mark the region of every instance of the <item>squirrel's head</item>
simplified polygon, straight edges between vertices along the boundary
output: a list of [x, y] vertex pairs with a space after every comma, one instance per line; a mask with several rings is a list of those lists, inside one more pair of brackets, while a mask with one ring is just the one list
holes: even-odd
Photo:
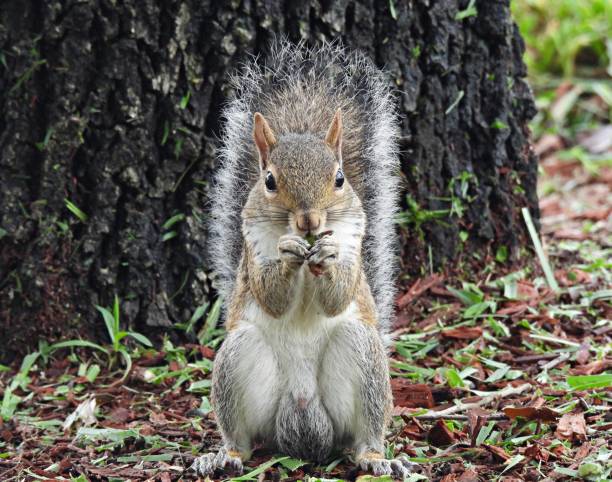
[[335, 114], [324, 137], [308, 133], [301, 134], [293, 133], [284, 134], [277, 137], [262, 114], [258, 113], [254, 115], [253, 137], [259, 156], [260, 179], [255, 188], [263, 190], [263, 198], [269, 206], [268, 212], [277, 216], [288, 215], [289, 225], [297, 235], [318, 234], [325, 230], [327, 221], [339, 216], [347, 201], [353, 200], [354, 192], [345, 178], [342, 166], [342, 117], [339, 109]]

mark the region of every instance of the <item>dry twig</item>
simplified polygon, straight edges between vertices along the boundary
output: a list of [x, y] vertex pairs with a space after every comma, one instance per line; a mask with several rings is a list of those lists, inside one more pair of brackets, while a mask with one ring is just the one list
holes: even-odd
[[503, 389], [484, 397], [479, 401], [465, 404], [460, 402], [453, 406], [440, 411], [431, 410], [422, 415], [416, 416], [413, 418], [422, 419], [430, 419], [432, 420], [444, 418], [449, 418], [449, 416], [453, 416], [459, 412], [464, 412], [477, 407], [482, 407], [490, 404], [502, 398], [521, 394], [532, 388], [531, 384], [527, 383], [516, 387], [512, 386], [508, 386]]

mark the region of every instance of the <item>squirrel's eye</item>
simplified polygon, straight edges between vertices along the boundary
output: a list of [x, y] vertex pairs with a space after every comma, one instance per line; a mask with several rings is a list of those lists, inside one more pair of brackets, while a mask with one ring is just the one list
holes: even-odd
[[268, 191], [276, 191], [277, 188], [276, 181], [273, 174], [269, 171], [268, 171], [265, 178], [265, 185]]
[[344, 175], [341, 169], [339, 169], [336, 174], [335, 181], [335, 187], [339, 189], [343, 186], [344, 182]]

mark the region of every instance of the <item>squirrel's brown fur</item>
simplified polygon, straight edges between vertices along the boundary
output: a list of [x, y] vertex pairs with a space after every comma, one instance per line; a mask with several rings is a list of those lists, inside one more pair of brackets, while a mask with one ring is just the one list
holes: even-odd
[[[212, 400], [225, 445], [219, 452], [198, 457], [193, 467], [204, 476], [225, 467], [240, 469], [256, 441], [290, 456], [323, 462], [336, 450], [350, 448], [358, 465], [378, 475], [406, 476], [411, 466], [407, 459], [384, 459], [384, 433], [392, 406], [388, 362], [381, 334], [389, 322], [393, 295], [394, 233], [392, 219], [397, 185], [394, 111], [381, 74], [365, 59], [330, 44], [314, 51], [280, 44], [269, 69], [251, 68], [241, 82], [239, 97], [228, 110], [222, 169], [216, 190], [213, 242], [224, 242], [213, 249], [229, 302], [226, 323], [228, 334], [214, 361]], [[248, 142], [242, 137], [247, 127], [250, 132]]]
[[234, 79], [235, 98], [229, 102], [223, 112], [224, 130], [219, 154], [220, 164], [213, 190], [210, 230], [211, 262], [217, 275], [216, 285], [224, 299], [229, 300], [238, 276], [238, 267], [243, 247], [241, 214], [248, 196], [260, 175], [257, 163], [257, 153], [252, 140], [252, 120], [255, 112], [262, 112], [277, 135], [310, 133], [318, 138], [323, 137], [336, 110], [342, 111], [344, 137], [342, 149], [346, 177], [361, 200], [367, 220], [366, 231], [362, 247], [363, 267], [377, 308], [379, 329], [384, 335], [389, 329], [394, 300], [397, 247], [394, 220], [398, 205], [399, 169], [397, 154], [398, 129], [395, 103], [391, 93], [389, 79], [360, 53], [347, 51], [338, 44], [324, 44], [315, 49], [280, 41], [274, 44], [265, 62], [250, 61]]

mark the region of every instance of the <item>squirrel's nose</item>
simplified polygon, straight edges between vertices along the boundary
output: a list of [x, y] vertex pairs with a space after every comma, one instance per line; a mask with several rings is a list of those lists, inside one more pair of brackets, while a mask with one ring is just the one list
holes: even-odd
[[321, 222], [320, 217], [318, 213], [313, 211], [307, 211], [297, 216], [296, 223], [299, 230], [306, 232], [314, 232], [319, 229]]

